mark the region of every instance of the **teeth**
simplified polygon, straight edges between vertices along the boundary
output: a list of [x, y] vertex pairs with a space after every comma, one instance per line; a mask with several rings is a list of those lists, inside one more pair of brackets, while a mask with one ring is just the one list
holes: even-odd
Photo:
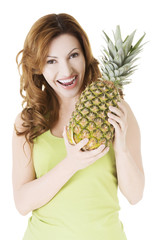
[[73, 77], [73, 78], [66, 80], [57, 80], [61, 83], [64, 84], [69, 83], [75, 79], [77, 77]]

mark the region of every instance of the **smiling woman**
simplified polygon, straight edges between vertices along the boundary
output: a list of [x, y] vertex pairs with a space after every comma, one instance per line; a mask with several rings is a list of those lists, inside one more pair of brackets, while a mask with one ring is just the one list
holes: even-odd
[[[65, 14], [50, 14], [39, 19], [32, 27], [26, 38], [23, 49], [17, 56], [17, 63], [20, 53], [22, 55], [19, 65], [22, 71], [20, 88], [24, 103], [22, 112], [17, 116], [13, 136], [13, 189], [16, 208], [23, 216], [32, 211], [23, 240], [49, 240], [53, 239], [80, 240], [84, 239], [91, 240], [127, 240], [118, 213], [120, 208], [117, 193], [118, 184], [123, 193], [130, 203], [134, 204], [141, 199], [144, 185], [144, 178], [140, 150], [140, 132], [135, 118], [131, 110], [125, 101], [120, 102], [119, 109], [113, 108], [109, 120], [115, 129], [115, 140], [109, 149], [102, 144], [96, 149], [89, 151], [81, 151], [89, 139], [84, 139], [74, 146], [69, 143], [66, 132], [66, 126], [75, 107], [75, 103], [86, 86], [101, 77], [97, 59], [93, 57], [87, 35], [78, 23], [72, 16]], [[86, 124], [84, 118], [80, 124]], [[89, 114], [86, 108], [84, 113]], [[78, 123], [75, 127], [79, 129]], [[89, 108], [89, 101], [87, 107]]]

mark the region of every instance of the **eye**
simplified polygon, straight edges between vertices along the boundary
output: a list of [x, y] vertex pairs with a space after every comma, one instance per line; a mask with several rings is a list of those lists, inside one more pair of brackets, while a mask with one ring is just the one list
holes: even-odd
[[76, 53], [71, 54], [70, 57], [70, 58], [74, 58], [80, 55], [76, 52]]
[[56, 63], [56, 60], [52, 59], [50, 60], [49, 61], [48, 59], [47, 64], [52, 64]]

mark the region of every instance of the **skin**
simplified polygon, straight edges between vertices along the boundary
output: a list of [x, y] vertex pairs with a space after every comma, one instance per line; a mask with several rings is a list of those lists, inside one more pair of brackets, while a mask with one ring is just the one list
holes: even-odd
[[[13, 168], [12, 172], [13, 184], [13, 190], [16, 208], [22, 215], [26, 215], [31, 211], [40, 207], [49, 202], [68, 180], [78, 171], [87, 167], [106, 154], [110, 150], [102, 145], [95, 150], [83, 152], [80, 149], [87, 144], [88, 139], [83, 140], [74, 146], [69, 144], [66, 133], [66, 126], [73, 111], [77, 100], [80, 94], [80, 90], [82, 85], [85, 72], [85, 61], [81, 47], [77, 39], [70, 35], [64, 34], [54, 39], [53, 39], [50, 45], [47, 59], [42, 72], [46, 80], [55, 91], [57, 94], [60, 105], [59, 116], [59, 122], [51, 129], [51, 133], [56, 136], [64, 138], [67, 154], [66, 158], [64, 159], [46, 174], [36, 180], [36, 178], [32, 158], [30, 162], [31, 153], [29, 146], [26, 142], [24, 136], [17, 136], [15, 130], [13, 133]], [[135, 204], [142, 198], [144, 186], [144, 174], [142, 164], [140, 145], [140, 131], [136, 120], [128, 104], [122, 100], [118, 108], [111, 108], [112, 114], [109, 114], [109, 121], [115, 128], [115, 139], [113, 144], [115, 152], [118, 183], [121, 191], [131, 204]], [[77, 82], [74, 88], [66, 89], [56, 81], [59, 80], [70, 79], [77, 75]], [[15, 122], [18, 130], [22, 130], [22, 120], [19, 113]]]
[[113, 107], [109, 107], [112, 113], [108, 113], [109, 121], [115, 128], [115, 137], [113, 145], [115, 153], [116, 161], [117, 174], [119, 187], [121, 191], [131, 204], [135, 204], [141, 200], [143, 195], [145, 180], [141, 154], [141, 147], [140, 130], [136, 119], [129, 105], [122, 99], [118, 105], [120, 109]]
[[[83, 83], [83, 80], [85, 72], [85, 59], [79, 41], [74, 37], [68, 34], [64, 34], [60, 36], [59, 36], [52, 40], [51, 44], [50, 45], [49, 52], [43, 70], [43, 74], [46, 80], [49, 84], [55, 91], [56, 92], [60, 102], [68, 102], [72, 101], [79, 96], [80, 92], [80, 89]], [[69, 79], [73, 77], [78, 75], [78, 81], [75, 87], [71, 89], [66, 89], [62, 87], [62, 86], [58, 81]], [[65, 46], [64, 44], [65, 41]]]

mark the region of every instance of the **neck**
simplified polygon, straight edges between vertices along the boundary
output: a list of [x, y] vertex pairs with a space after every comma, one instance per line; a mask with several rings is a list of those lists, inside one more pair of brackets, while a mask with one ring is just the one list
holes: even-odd
[[80, 96], [77, 96], [73, 98], [67, 98], [59, 99], [60, 109], [60, 110], [64, 109], [68, 110], [66, 109], [70, 109], [74, 107], [79, 97]]

